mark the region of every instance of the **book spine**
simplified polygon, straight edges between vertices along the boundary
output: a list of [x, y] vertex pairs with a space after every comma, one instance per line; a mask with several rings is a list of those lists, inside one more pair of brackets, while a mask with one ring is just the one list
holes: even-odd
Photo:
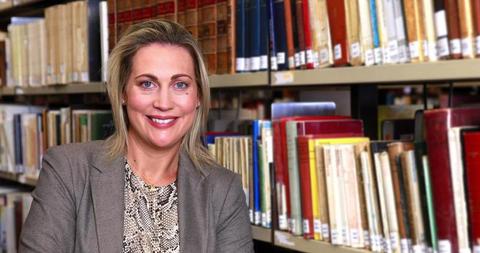
[[313, 224], [313, 212], [312, 189], [312, 185], [310, 171], [310, 155], [308, 145], [308, 137], [297, 137], [298, 159], [298, 165], [301, 183], [300, 188], [302, 206], [303, 228], [303, 237], [306, 239], [314, 239]]
[[373, 37], [371, 20], [370, 1], [368, 0], [358, 0], [359, 15], [360, 33], [360, 39], [362, 55], [362, 62], [367, 66], [374, 65], [375, 61], [374, 58], [374, 54]]
[[362, 52], [360, 42], [360, 23], [358, 6], [358, 2], [355, 0], [345, 0], [346, 25], [347, 41], [347, 53], [348, 61], [352, 66], [357, 66], [362, 64]]
[[[203, 52], [204, 57], [208, 72], [211, 75], [217, 73], [217, 39], [218, 35], [217, 26], [217, 0], [199, 0], [199, 17], [198, 21], [199, 25], [199, 38], [200, 46]], [[170, 2], [166, 2], [164, 3], [160, 3], [159, 6], [171, 6]], [[163, 18], [168, 19], [174, 18], [167, 13]], [[172, 9], [170, 8], [166, 8], [165, 11], [166, 12]]]
[[444, 0], [434, 0], [435, 19], [435, 23], [437, 42], [437, 46], [439, 59], [449, 59], [451, 52], [448, 37], [447, 14], [445, 8], [445, 4]]
[[474, 207], [478, 207], [480, 203], [480, 190], [478, 180], [480, 177], [480, 170], [477, 169], [480, 168], [480, 132], [474, 132], [472, 133], [464, 133], [463, 138], [464, 142], [463, 146], [465, 162], [465, 170], [467, 182], [466, 183], [468, 194], [468, 198], [470, 223], [470, 230], [471, 234], [470, 241], [473, 246], [474, 252], [480, 247], [480, 210]]
[[[235, 43], [236, 43], [235, 47], [236, 51], [236, 62], [235, 66], [236, 72], [242, 73], [246, 71], [246, 38], [245, 40], [246, 34], [246, 25], [245, 6], [246, 0], [236, 0], [236, 6], [235, 10], [236, 14], [235, 27], [236, 39]], [[187, 23], [189, 23], [188, 18], [191, 14], [187, 12]], [[189, 6], [188, 10], [193, 8]], [[187, 0], [190, 2], [193, 0]], [[188, 30], [188, 25], [187, 28]]]
[[402, 0], [394, 0], [393, 5], [394, 5], [394, 9], [396, 30], [396, 35], [398, 43], [398, 61], [401, 63], [405, 63], [410, 61], [410, 59], [408, 51], [408, 41], [407, 39], [405, 27], [406, 27], [403, 9], [403, 5]]
[[346, 20], [345, 5], [344, 1], [332, 0], [327, 0], [328, 15], [330, 24], [335, 24], [335, 28], [331, 29], [332, 43], [334, 54], [334, 66], [342, 66], [348, 64], [348, 59], [347, 55], [348, 51], [347, 49], [346, 28]]
[[217, 36], [216, 41], [217, 45], [216, 52], [217, 50], [216, 59], [217, 65], [217, 69], [216, 74], [225, 74], [229, 73], [228, 62], [229, 62], [228, 53], [229, 40], [228, 33], [228, 0], [216, 0], [217, 17], [216, 22]]
[[297, 147], [297, 127], [296, 122], [287, 122], [286, 129], [287, 150], [288, 164], [290, 191], [291, 215], [290, 226], [292, 234], [297, 235], [302, 235], [302, 206], [301, 201], [300, 180], [298, 164]]
[[276, 37], [275, 24], [275, 19], [276, 21], [275, 15], [274, 0], [267, 0], [268, 8], [267, 12], [268, 16], [269, 34], [269, 38], [270, 60], [270, 68], [273, 72], [274, 71], [278, 70], [277, 51]]
[[422, 1], [423, 7], [423, 17], [425, 25], [425, 37], [427, 45], [425, 54], [427, 58], [425, 59], [428, 61], [433, 62], [438, 60], [438, 56], [436, 40], [435, 22], [433, 2], [432, 0], [426, 0]]
[[305, 32], [305, 28], [303, 14], [303, 1], [305, 0], [295, 0], [296, 25], [296, 29], [298, 41], [298, 47], [297, 51], [299, 60], [298, 61], [297, 68], [301, 69], [305, 69], [306, 67], [306, 63]]
[[473, 0], [473, 7], [474, 17], [475, 37], [475, 44], [476, 52], [475, 52], [477, 57], [480, 56], [480, 0]]
[[288, 67], [290, 69], [295, 69], [295, 49], [293, 31], [294, 22], [292, 19], [292, 1], [294, 2], [295, 0], [284, 0], [285, 21], [286, 35], [287, 39], [286, 41], [287, 45]]
[[285, 165], [283, 162], [283, 157], [284, 155], [283, 150], [283, 146], [281, 134], [281, 121], [273, 121], [273, 126], [274, 158], [275, 170], [276, 186], [277, 202], [278, 224], [278, 228], [281, 230], [288, 230], [288, 222], [286, 196], [287, 193], [286, 188], [284, 174], [285, 176]]
[[379, 25], [378, 20], [378, 14], [377, 9], [376, 0], [369, 0], [370, 12], [370, 21], [372, 33], [373, 41], [374, 59], [374, 63], [378, 65], [383, 63], [382, 62], [383, 57], [382, 55], [383, 50], [380, 43]]
[[260, 142], [260, 137], [261, 121], [256, 119], [253, 123], [252, 130], [253, 128], [252, 135], [252, 147], [253, 155], [252, 153], [253, 161], [253, 174], [254, 196], [255, 205], [254, 210], [254, 225], [261, 225], [261, 210], [260, 187], [260, 169], [259, 150], [258, 146]]
[[448, 36], [451, 53], [451, 57], [454, 59], [459, 59], [462, 57], [461, 34], [460, 29], [459, 12], [457, 0], [445, 0], [445, 9], [447, 18]]
[[472, 0], [460, 0], [458, 1], [460, 28], [460, 34], [462, 53], [462, 58], [475, 58], [475, 53], [476, 55], [475, 49], [474, 38], [475, 36], [473, 14], [474, 16], [472, 5]]
[[315, 233], [317, 233], [317, 230], [320, 229], [320, 236], [321, 240], [328, 242], [330, 241], [330, 224], [328, 210], [328, 200], [326, 176], [325, 165], [325, 161], [322, 144], [316, 141], [314, 145], [314, 152], [316, 164], [317, 181], [318, 189], [318, 209], [319, 219], [318, 224], [314, 224]]
[[418, 1], [416, 0], [405, 0], [404, 3], [406, 24], [408, 41], [409, 41], [409, 50], [412, 62], [423, 62], [423, 51], [421, 47], [421, 43], [419, 40], [419, 30], [418, 32], [419, 24], [419, 20], [418, 14], [419, 16]]
[[310, 179], [310, 190], [312, 206], [312, 218], [310, 227], [315, 240], [322, 240], [321, 228], [319, 204], [320, 200], [319, 191], [318, 193], [319, 185], [319, 176], [317, 173], [316, 161], [315, 150], [315, 139], [307, 139], [308, 155], [307, 153], [308, 158]]
[[277, 66], [277, 70], [288, 70], [287, 48], [286, 39], [287, 39], [285, 22], [285, 18], [284, 1], [282, 0], [274, 0], [273, 12], [274, 20], [275, 38], [276, 60]]
[[320, 67], [324, 67], [331, 66], [333, 63], [332, 45], [330, 27], [328, 13], [327, 4], [326, 0], [319, 0], [319, 21], [320, 25], [319, 30], [320, 28], [319, 36], [318, 41], [319, 39], [319, 49], [318, 53], [319, 63]]
[[314, 67], [314, 62], [312, 46], [312, 34], [311, 29], [312, 29], [310, 21], [310, 15], [309, 11], [310, 9], [309, 4], [309, 0], [303, 0], [302, 3], [302, 12], [304, 36], [305, 54], [305, 65], [307, 69], [313, 69]]
[[249, 56], [249, 71], [260, 71], [261, 45], [261, 32], [260, 28], [261, 12], [260, 0], [249, 0], [250, 6], [247, 6], [248, 10], [247, 16], [249, 40], [249, 47], [250, 51]]
[[260, 0], [260, 25], [259, 23], [260, 29], [260, 70], [265, 72], [268, 68], [268, 48], [269, 44], [268, 39], [268, 15], [267, 10], [268, 12], [267, 0]]

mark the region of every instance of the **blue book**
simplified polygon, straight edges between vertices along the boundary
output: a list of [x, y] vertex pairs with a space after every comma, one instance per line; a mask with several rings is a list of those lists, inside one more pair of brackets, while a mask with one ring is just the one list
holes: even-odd
[[287, 50], [286, 37], [285, 11], [284, 2], [283, 0], [274, 0], [273, 13], [274, 18], [274, 22], [276, 49], [277, 50], [276, 54], [277, 58], [278, 70], [288, 70]]
[[371, 0], [369, 1], [370, 5], [370, 10], [371, 24], [373, 40], [374, 54], [374, 58], [375, 64], [381, 64], [382, 62], [383, 57], [382, 50], [380, 43], [379, 31], [378, 27], [377, 14], [376, 4], [376, 0]]
[[236, 49], [236, 67], [235, 65], [236, 72], [245, 72], [246, 54], [246, 30], [245, 7], [245, 0], [236, 0], [236, 6], [235, 10], [236, 14], [235, 33], [236, 39], [235, 43]]
[[253, 195], [254, 201], [254, 225], [261, 225], [261, 213], [262, 215], [261, 208], [260, 187], [259, 154], [259, 150], [258, 145], [261, 140], [261, 120], [254, 120], [252, 123], [252, 147], [253, 155], [252, 153], [253, 163], [253, 181], [254, 191]]
[[248, 58], [247, 63], [248, 67], [248, 71], [260, 71], [261, 42], [261, 33], [260, 29], [261, 11], [260, 0], [246, 0], [247, 16], [247, 23], [248, 45], [248, 49], [247, 54]]

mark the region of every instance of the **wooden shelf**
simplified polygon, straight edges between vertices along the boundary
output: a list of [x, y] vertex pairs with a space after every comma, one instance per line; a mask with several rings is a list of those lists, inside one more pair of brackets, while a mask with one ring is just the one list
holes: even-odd
[[271, 229], [268, 229], [260, 226], [252, 225], [251, 224], [252, 231], [252, 235], [253, 239], [269, 243], [271, 243]]
[[226, 88], [243, 87], [262, 86], [266, 87], [268, 84], [268, 72], [256, 72], [254, 73], [243, 73], [228, 75], [214, 75], [210, 76], [210, 88]]
[[312, 70], [284, 71], [272, 73], [272, 86], [318, 85], [359, 84], [378, 84], [421, 83], [425, 82], [429, 83], [433, 83], [453, 81], [469, 81], [480, 80], [480, 59], [465, 59], [463, 60], [451, 60], [426, 63], [418, 63], [396, 64], [372, 66], [366, 67], [362, 66], [356, 67], [336, 67]]
[[308, 253], [371, 253], [371, 251], [359, 249], [356, 249], [345, 247], [334, 246], [329, 243], [318, 241], [309, 240], [305, 240], [303, 237], [295, 236], [289, 233], [280, 231], [275, 231], [275, 245], [281, 247], [303, 252]]
[[[480, 59], [472, 59], [468, 60], [456, 60], [442, 61], [431, 63], [415, 63], [384, 65], [364, 67], [349, 67], [329, 68], [313, 70], [303, 70], [271, 72], [272, 87], [314, 85], [350, 85], [379, 84], [379, 86], [384, 88], [399, 87], [403, 84], [419, 85], [423, 83], [432, 84], [432, 83], [443, 84], [453, 80], [455, 87], [476, 87], [480, 86]], [[26, 87], [4, 88], [0, 89], [0, 96], [31, 95], [60, 94], [97, 93], [102, 93], [106, 91], [105, 84], [97, 82], [88, 84], [79, 83], [60, 85], [36, 87]], [[257, 72], [255, 73], [244, 73], [228, 75], [214, 75], [210, 76], [210, 88], [268, 87], [268, 72]]]
[[0, 171], [0, 178], [8, 180], [17, 182], [23, 184], [33, 186], [35, 186], [37, 182], [37, 179], [35, 178], [29, 177], [25, 175], [21, 174], [11, 173], [13, 172]]
[[106, 88], [104, 83], [97, 82], [93, 83], [75, 83], [63, 85], [56, 85], [36, 87], [14, 87], [2, 88], [0, 91], [0, 96], [31, 95], [38, 95], [61, 94], [68, 94], [91, 93], [102, 93], [106, 92]]
[[[275, 231], [274, 238], [275, 236], [275, 246], [277, 246], [294, 250], [309, 253], [370, 253], [370, 251], [361, 249], [356, 249], [345, 247], [334, 246], [329, 243], [318, 241], [306, 240], [302, 237], [293, 235], [287, 232], [279, 231]], [[271, 230], [259, 226], [251, 225], [253, 238], [260, 241], [271, 243]]]
[[32, 1], [18, 5], [16, 5], [6, 9], [0, 10], [0, 26], [2, 29], [6, 29], [6, 27], [10, 22], [10, 18], [14, 16], [43, 16], [44, 8], [58, 4], [67, 2], [72, 0], [32, 0]]

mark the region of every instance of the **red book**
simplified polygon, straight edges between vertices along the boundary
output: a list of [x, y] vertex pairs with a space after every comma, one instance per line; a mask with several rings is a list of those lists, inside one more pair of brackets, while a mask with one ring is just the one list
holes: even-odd
[[315, 134], [321, 134], [325, 138], [337, 138], [339, 134], [344, 134], [349, 137], [360, 137], [364, 136], [363, 129], [363, 121], [356, 119], [333, 119], [329, 120], [311, 120], [301, 121], [297, 123], [297, 136]]
[[313, 48], [312, 42], [312, 38], [310, 21], [309, 6], [308, 0], [304, 0], [302, 3], [303, 17], [304, 40], [305, 46], [305, 57], [306, 65], [307, 69], [313, 69], [314, 67], [314, 60], [312, 46]]
[[305, 239], [313, 239], [314, 237], [313, 206], [312, 201], [310, 169], [310, 160], [308, 142], [313, 136], [299, 136], [297, 139], [297, 143], [298, 161], [300, 181], [301, 203], [302, 214], [303, 222], [303, 235]]
[[467, 187], [467, 198], [469, 217], [470, 239], [473, 246], [480, 246], [480, 131], [463, 132], [463, 143], [465, 175]]
[[453, 196], [449, 155], [448, 138], [448, 129], [459, 126], [474, 125], [480, 125], [480, 108], [450, 108], [448, 109], [441, 109], [425, 111], [425, 120], [426, 140], [428, 152], [428, 159], [430, 166], [433, 197], [435, 205], [435, 218], [437, 226], [437, 231], [439, 243], [439, 247], [450, 247], [450, 252], [458, 252], [458, 242], [455, 215], [454, 200]]
[[461, 45], [461, 36], [458, 4], [457, 0], [445, 0], [445, 8], [447, 19], [448, 33], [450, 50], [452, 58], [457, 59], [462, 58]]
[[340, 66], [347, 65], [348, 63], [347, 47], [346, 28], [345, 4], [344, 1], [334, 0], [327, 0], [328, 16], [329, 22], [332, 26], [331, 33], [332, 45], [334, 49], [334, 66]]

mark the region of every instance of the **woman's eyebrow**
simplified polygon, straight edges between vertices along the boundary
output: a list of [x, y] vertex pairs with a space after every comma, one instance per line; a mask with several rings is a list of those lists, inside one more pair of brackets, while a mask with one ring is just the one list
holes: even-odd
[[[146, 77], [156, 82], [158, 81], [158, 79], [155, 75], [147, 73], [143, 73], [145, 74], [141, 74], [135, 77], [135, 79], [137, 79], [141, 77]], [[182, 74], [176, 74], [171, 77], [171, 80], [178, 79], [176, 78], [182, 77], [186, 77], [192, 80], [194, 79], [189, 75], [184, 73], [180, 73]]]

